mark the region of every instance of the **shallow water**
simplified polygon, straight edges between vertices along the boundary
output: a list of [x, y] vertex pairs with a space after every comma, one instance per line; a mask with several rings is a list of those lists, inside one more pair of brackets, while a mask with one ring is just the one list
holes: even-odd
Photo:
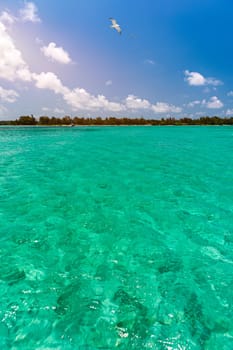
[[75, 349], [86, 350], [109, 349], [168, 349], [200, 349], [223, 350], [233, 349], [233, 178], [233, 127], [103, 127], [45, 128], [1, 127], [0, 132], [0, 300], [0, 349]]

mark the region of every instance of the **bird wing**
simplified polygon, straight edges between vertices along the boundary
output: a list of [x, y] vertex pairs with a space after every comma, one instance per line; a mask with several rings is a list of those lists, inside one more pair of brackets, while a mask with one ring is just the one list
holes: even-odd
[[112, 25], [117, 25], [117, 23], [115, 19], [113, 18], [109, 18], [110, 22], [111, 20]]
[[117, 25], [113, 28], [115, 28], [120, 35], [122, 31], [119, 25]]

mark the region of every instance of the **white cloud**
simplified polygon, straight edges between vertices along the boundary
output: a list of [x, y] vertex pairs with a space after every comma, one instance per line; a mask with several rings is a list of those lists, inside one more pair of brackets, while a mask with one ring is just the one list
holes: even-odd
[[33, 73], [32, 76], [35, 81], [35, 84], [37, 88], [42, 89], [47, 89], [51, 90], [57, 94], [64, 94], [68, 93], [69, 89], [64, 86], [63, 85], [59, 78], [52, 72], [43, 72], [39, 74]]
[[80, 88], [76, 88], [72, 90], [63, 85], [61, 81], [54, 73], [50, 72], [43, 72], [39, 74], [32, 74], [36, 87], [42, 89], [48, 89], [52, 91], [57, 94], [61, 94], [66, 103], [71, 106], [75, 110], [96, 110], [101, 109], [106, 111], [117, 112], [125, 110], [125, 105], [118, 103], [109, 101], [105, 96], [101, 95], [94, 96], [88, 92], [84, 89]]
[[31, 75], [27, 65], [23, 59], [20, 51], [16, 48], [14, 43], [12, 39], [6, 31], [6, 28], [4, 24], [0, 22], [0, 50], [1, 54], [0, 55], [0, 78], [12, 81], [18, 79], [26, 81], [31, 81]]
[[153, 112], [158, 113], [180, 113], [182, 110], [182, 108], [162, 102], [158, 102], [155, 104], [153, 104], [151, 108]]
[[189, 70], [185, 70], [184, 75], [185, 73], [185, 81], [187, 81], [190, 86], [198, 86], [211, 85], [215, 86], [222, 85], [222, 83], [221, 81], [211, 77], [207, 78], [206, 78], [201, 74], [197, 72], [190, 72]]
[[18, 79], [25, 81], [31, 81], [31, 73], [27, 67], [22, 68], [18, 69], [17, 74]]
[[178, 113], [182, 111], [183, 110], [179, 107], [163, 102], [158, 102], [154, 104], [151, 104], [148, 100], [139, 98], [133, 95], [129, 95], [125, 100], [125, 104], [127, 108], [133, 110], [133, 109], [137, 110], [141, 109], [145, 109], [153, 111], [155, 113], [162, 113], [160, 114], [167, 113]]
[[202, 106], [211, 109], [219, 109], [223, 107], [223, 104], [218, 97], [214, 96], [210, 98], [209, 101], [208, 101], [204, 99], [201, 101], [197, 100], [193, 101], [186, 105], [189, 107]]
[[50, 108], [46, 107], [42, 107], [42, 111], [48, 112], [49, 110], [50, 112]]
[[62, 83], [59, 79], [55, 74], [51, 72], [43, 73], [37, 75], [33, 73], [33, 77], [36, 81], [36, 85], [38, 88], [51, 90], [62, 95], [63, 98], [68, 105], [71, 106], [74, 111], [83, 110], [87, 110], [91, 111], [98, 110], [102, 110], [112, 112], [120, 112], [130, 110], [136, 110], [145, 109], [150, 110], [156, 113], [177, 113], [181, 112], [181, 108], [176, 106], [167, 104], [168, 103], [159, 102], [153, 105], [147, 100], [138, 98], [133, 95], [130, 95], [121, 103], [109, 101], [104, 95], [99, 95], [95, 96], [91, 94], [83, 88], [76, 88], [72, 90], [62, 85]]
[[19, 13], [20, 13], [20, 17], [23, 22], [39, 22], [41, 21], [37, 13], [37, 9], [36, 5], [32, 2], [25, 2], [24, 6], [25, 7], [21, 9]]
[[193, 107], [197, 105], [200, 105], [201, 103], [201, 101], [197, 100], [195, 100], [189, 103], [188, 104], [187, 106], [189, 107]]
[[15, 102], [17, 98], [20, 95], [14, 90], [9, 89], [11, 90], [9, 90], [5, 89], [0, 86], [0, 100], [2, 100], [2, 101], [11, 103]]
[[111, 86], [112, 84], [112, 80], [107, 80], [105, 83], [106, 86]]
[[223, 107], [224, 106], [222, 102], [220, 101], [218, 97], [214, 96], [212, 97], [211, 97], [209, 101], [203, 100], [202, 103], [204, 106], [210, 109], [219, 109]]
[[16, 18], [13, 16], [7, 11], [3, 11], [0, 16], [0, 21], [5, 24], [7, 25], [8, 24], [13, 24], [15, 22]]
[[187, 69], [185, 72], [185, 81], [187, 81], [189, 85], [196, 86], [205, 85], [205, 80], [204, 75], [203, 77], [200, 73], [196, 72], [189, 72]]
[[232, 116], [233, 118], [233, 109], [228, 109], [226, 112], [227, 117], [228, 116]]
[[227, 96], [233, 97], [233, 91], [229, 91], [227, 94]]
[[90, 110], [101, 109], [113, 112], [117, 112], [122, 111], [125, 109], [124, 105], [123, 105], [119, 103], [109, 101], [106, 97], [102, 95], [98, 95], [96, 96], [92, 95], [84, 89], [80, 88], [77, 88], [73, 90], [70, 90], [66, 93], [63, 96], [65, 100], [69, 105], [73, 107], [74, 110]]
[[8, 10], [2, 11], [0, 15], [0, 21], [5, 24], [8, 25], [10, 25], [17, 21], [30, 22], [39, 22], [41, 21], [37, 13], [37, 9], [36, 5], [32, 2], [25, 2], [23, 8], [19, 10], [19, 16], [15, 16], [11, 14]]
[[42, 53], [47, 57], [54, 61], [56, 61], [60, 63], [65, 64], [71, 63], [71, 60], [68, 53], [61, 47], [57, 47], [55, 42], [50, 42], [48, 46], [43, 46], [41, 49]]
[[128, 95], [128, 96], [125, 100], [125, 104], [127, 108], [132, 109], [150, 109], [151, 107], [151, 105], [149, 101], [148, 100], [139, 98], [133, 95]]

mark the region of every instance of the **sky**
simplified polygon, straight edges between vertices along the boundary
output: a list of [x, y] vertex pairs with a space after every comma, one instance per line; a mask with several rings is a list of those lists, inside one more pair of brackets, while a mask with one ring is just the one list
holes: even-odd
[[[15, 119], [22, 115], [47, 116], [63, 117], [65, 115], [85, 117], [140, 117], [157, 119], [172, 117], [178, 118], [185, 117], [198, 118], [205, 115], [227, 117], [233, 116], [233, 45], [232, 34], [233, 1], [227, 0], [68, 0], [51, 1], [45, 0], [26, 1], [20, 0], [0, 0], [0, 120]], [[122, 33], [111, 27], [110, 18], [114, 18], [121, 27]]]

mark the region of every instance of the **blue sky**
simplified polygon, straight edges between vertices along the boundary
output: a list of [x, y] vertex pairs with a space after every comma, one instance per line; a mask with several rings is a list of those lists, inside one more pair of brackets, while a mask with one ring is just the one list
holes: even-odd
[[[233, 116], [233, 68], [232, 59], [233, 49], [232, 30], [233, 3], [228, 0], [104, 0], [66, 0], [53, 1], [41, 0], [33, 1], [1, 0], [0, 8], [0, 119], [14, 119], [21, 115], [32, 114], [36, 116], [45, 115], [61, 117], [65, 115], [91, 117], [102, 116], [159, 118], [188, 116], [195, 118], [204, 115]], [[122, 30], [121, 36], [111, 25], [109, 17], [115, 18]]]

